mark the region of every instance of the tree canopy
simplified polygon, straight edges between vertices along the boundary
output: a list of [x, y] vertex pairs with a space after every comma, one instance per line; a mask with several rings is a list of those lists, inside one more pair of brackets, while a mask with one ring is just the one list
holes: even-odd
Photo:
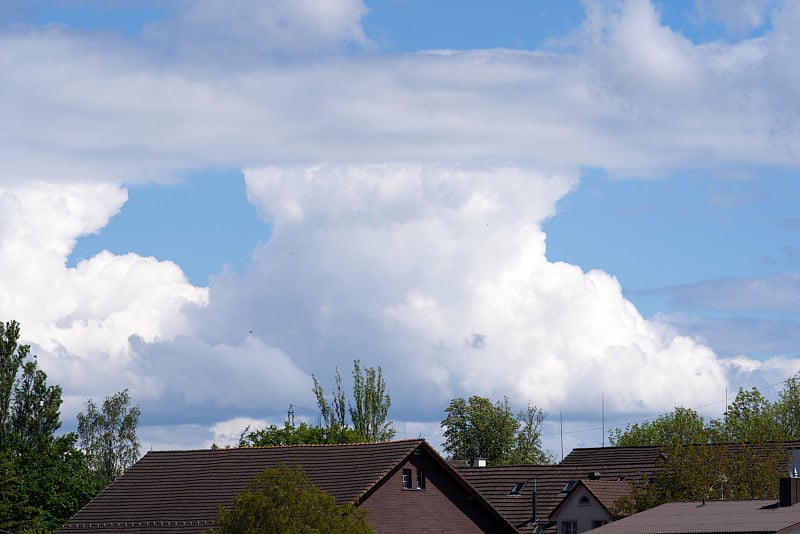
[[271, 425], [267, 428], [250, 431], [248, 427], [239, 438], [239, 446], [267, 446], [309, 444], [339, 444], [391, 440], [395, 434], [392, 421], [388, 419], [388, 412], [391, 405], [391, 401], [381, 368], [368, 367], [362, 370], [359, 360], [354, 360], [352, 401], [347, 400], [338, 368], [335, 374], [335, 389], [330, 398], [326, 397], [325, 392], [316, 376], [312, 375], [314, 393], [321, 418], [321, 424], [313, 425], [303, 422], [296, 426], [293, 421], [287, 420], [282, 427]]
[[739, 389], [735, 398], [728, 406], [722, 418], [707, 422], [694, 410], [680, 407], [651, 421], [628, 425], [625, 429], [617, 428], [608, 433], [613, 445], [654, 445], [663, 447], [660, 470], [653, 479], [634, 481], [633, 499], [619, 504], [630, 513], [675, 500], [714, 499], [745, 499], [774, 498], [778, 491], [776, 480], [786, 474], [790, 461], [789, 453], [779, 446], [780, 442], [797, 440], [800, 427], [795, 426], [800, 414], [800, 381], [795, 377], [786, 381], [778, 399], [774, 403], [767, 400], [757, 388]]
[[[353, 364], [353, 381], [352, 402], [348, 401], [346, 410], [345, 394], [343, 390], [341, 376], [337, 368], [335, 375], [336, 388], [329, 403], [326, 397], [324, 391], [317, 378], [313, 375], [313, 390], [326, 430], [335, 434], [342, 428], [351, 428], [366, 441], [388, 441], [394, 437], [395, 431], [392, 427], [392, 421], [388, 419], [388, 412], [391, 405], [391, 399], [382, 375], [381, 367], [368, 367], [361, 369], [360, 361], [356, 359]], [[351, 425], [346, 422], [349, 413]]]
[[23, 532], [53, 531], [92, 498], [100, 488], [95, 483], [82, 453], [75, 446], [77, 436], [73, 433], [57, 436], [60, 427], [61, 387], [47, 385], [47, 376], [30, 353], [30, 347], [19, 343], [20, 327], [16, 321], [0, 322], [0, 529]]
[[493, 403], [490, 399], [478, 396], [472, 396], [467, 400], [460, 398], [453, 399], [445, 410], [446, 416], [441, 425], [444, 430], [444, 449], [451, 458], [463, 459], [471, 463], [477, 458], [482, 458], [494, 465], [536, 463], [552, 463], [552, 457], [541, 448], [541, 428], [546, 415], [542, 410], [530, 405], [515, 417], [512, 412], [507, 398]]
[[81, 445], [86, 454], [89, 465], [97, 477], [99, 484], [104, 487], [112, 482], [140, 458], [140, 443], [136, 434], [140, 410], [137, 406], [130, 406], [131, 401], [129, 393], [126, 389], [105, 399], [100, 409], [90, 398], [86, 403], [86, 413], [78, 413], [78, 433]]
[[218, 529], [207, 530], [207, 534], [324, 534], [333, 532], [345, 534], [364, 534], [374, 532], [365, 520], [366, 512], [350, 504], [337, 505], [333, 496], [319, 489], [310, 482], [300, 468], [280, 464], [274, 468], [268, 468], [252, 481], [242, 493], [235, 497], [230, 508], [218, 507]]

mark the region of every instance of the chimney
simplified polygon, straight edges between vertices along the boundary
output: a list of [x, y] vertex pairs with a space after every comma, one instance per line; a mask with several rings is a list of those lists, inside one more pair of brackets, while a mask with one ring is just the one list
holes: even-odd
[[486, 467], [487, 463], [485, 458], [480, 457], [476, 457], [473, 462], [473, 467]]
[[782, 507], [791, 506], [797, 503], [800, 499], [800, 478], [795, 477], [780, 478], [780, 483], [779, 506]]

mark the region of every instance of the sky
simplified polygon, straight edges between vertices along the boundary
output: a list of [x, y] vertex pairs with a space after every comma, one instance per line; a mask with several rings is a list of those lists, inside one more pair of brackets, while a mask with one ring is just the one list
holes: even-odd
[[16, 319], [50, 381], [63, 387], [63, 430], [71, 431], [84, 404], [127, 388], [142, 411], [139, 434], [145, 450], [197, 448], [234, 443], [243, 429], [283, 423], [291, 404], [299, 421], [317, 422], [312, 374], [330, 391], [337, 368], [349, 386], [353, 359], [382, 369], [392, 399], [391, 414], [399, 438], [424, 437], [439, 448], [445, 407], [455, 397], [508, 398], [515, 411], [532, 404], [548, 412], [543, 444], [557, 457], [572, 447], [607, 445], [604, 429], [653, 417], [681, 405], [718, 418], [739, 387], [755, 387], [774, 400], [782, 381], [800, 372], [800, 76], [797, 72], [799, 4], [766, 0], [625, 1], [319, 0], [8, 0], [0, 8], [0, 320]]

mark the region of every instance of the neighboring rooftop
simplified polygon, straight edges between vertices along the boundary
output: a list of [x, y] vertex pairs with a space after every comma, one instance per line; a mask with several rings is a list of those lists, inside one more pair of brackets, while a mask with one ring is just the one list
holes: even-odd
[[701, 533], [711, 534], [744, 533], [761, 534], [782, 532], [790, 528], [800, 528], [800, 505], [778, 507], [776, 500], [766, 500], [678, 502], [668, 503], [614, 522], [592, 531], [598, 534], [678, 534]]

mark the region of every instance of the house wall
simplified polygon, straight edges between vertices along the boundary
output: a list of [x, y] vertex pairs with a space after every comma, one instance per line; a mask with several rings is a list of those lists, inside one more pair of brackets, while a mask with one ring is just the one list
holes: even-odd
[[[425, 454], [413, 457], [364, 500], [360, 507], [368, 511], [367, 520], [377, 534], [409, 533], [462, 534], [507, 531], [507, 527], [493, 516], [461, 486], [437, 463]], [[403, 469], [410, 469], [412, 474], [412, 489], [403, 489]], [[425, 490], [417, 490], [417, 468], [423, 469], [426, 477]]]
[[[577, 522], [577, 532], [580, 533], [587, 531], [593, 528], [592, 521], [604, 521], [608, 522], [610, 518], [604, 506], [598, 502], [587, 489], [582, 486], [573, 491], [569, 499], [559, 508], [557, 515], [552, 518], [558, 522], [558, 534], [563, 532], [562, 524], [571, 521]], [[582, 497], [588, 497], [588, 504], [579, 504]]]

